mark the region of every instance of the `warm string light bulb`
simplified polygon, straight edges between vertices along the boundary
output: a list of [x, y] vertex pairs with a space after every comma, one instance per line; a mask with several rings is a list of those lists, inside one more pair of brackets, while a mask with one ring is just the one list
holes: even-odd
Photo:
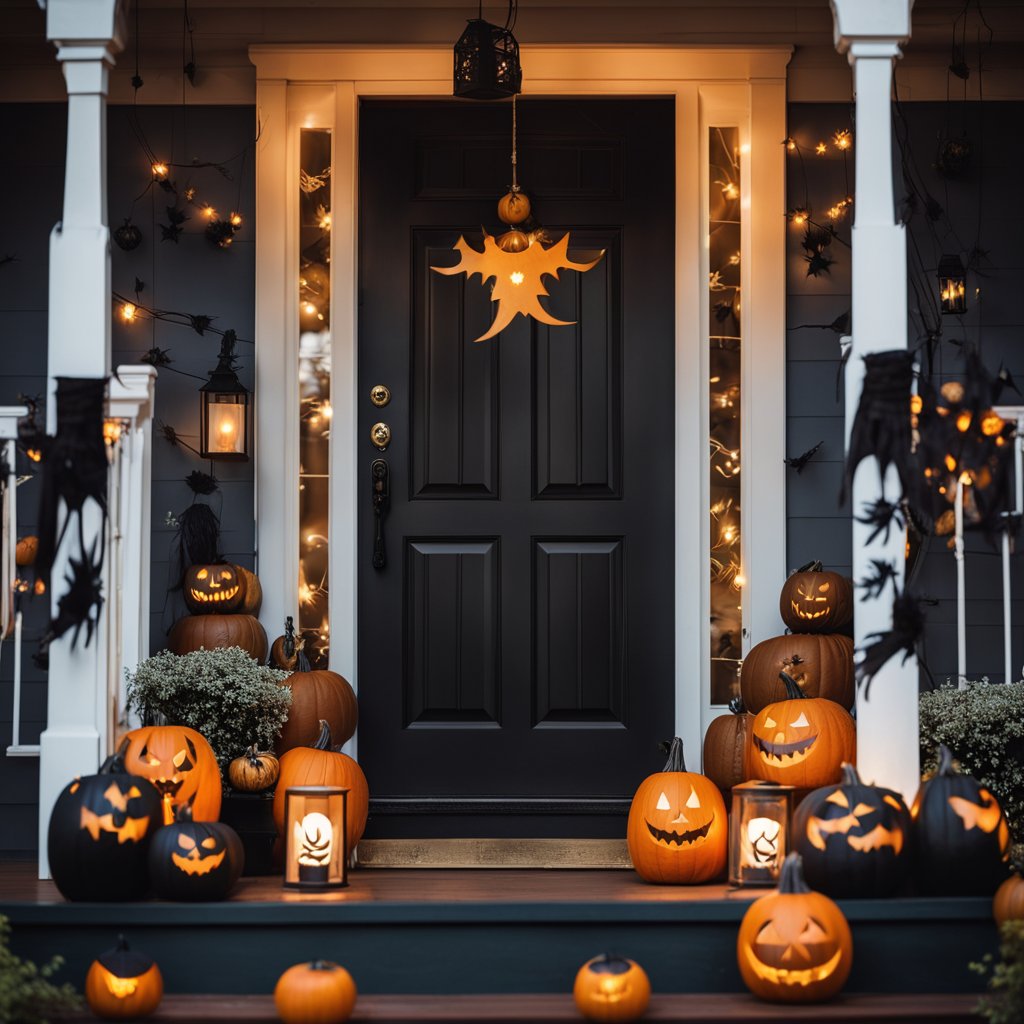
[[138, 310], [135, 304], [125, 301], [120, 308], [120, 316], [122, 321], [126, 323], [134, 322], [137, 316]]
[[825, 154], [827, 151], [827, 146], [824, 141], [820, 141], [815, 147], [815, 153], [820, 156]]
[[209, 205], [206, 205], [202, 211], [202, 215], [208, 220], [213, 220], [217, 218], [217, 213], [216, 209]]
[[792, 137], [788, 137], [784, 142], [787, 151], [791, 152], [796, 151], [797, 145], [795, 141]]
[[833, 136], [834, 145], [841, 151], [845, 151], [851, 148], [852, 144], [852, 136], [850, 131], [846, 129], [842, 129], [835, 132]]
[[739, 198], [740, 194], [740, 189], [733, 181], [726, 181], [724, 182], [720, 182], [723, 196], [728, 200], [735, 200]]
[[233, 210], [230, 214], [229, 221], [232, 226], [236, 228], [241, 226], [243, 222], [243, 218], [241, 214]]
[[161, 181], [165, 180], [169, 173], [169, 168], [167, 164], [158, 161], [153, 164], [151, 169], [154, 179]]
[[790, 218], [793, 224], [797, 226], [801, 226], [807, 223], [808, 219], [808, 211], [804, 208], [800, 207], [795, 209], [790, 213]]

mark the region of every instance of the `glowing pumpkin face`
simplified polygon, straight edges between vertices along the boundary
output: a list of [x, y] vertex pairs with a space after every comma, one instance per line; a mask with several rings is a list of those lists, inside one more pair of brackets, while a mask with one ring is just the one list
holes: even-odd
[[104, 953], [90, 966], [85, 983], [85, 993], [88, 1004], [96, 1015], [106, 1019], [138, 1019], [154, 1012], [160, 1004], [163, 994], [163, 979], [158, 966], [147, 954], [129, 949], [122, 935], [116, 947]]
[[186, 605], [193, 614], [223, 613], [238, 610], [245, 599], [245, 583], [235, 566], [227, 564], [195, 565], [187, 569], [183, 587], [183, 593]]
[[175, 822], [159, 830], [153, 841], [149, 855], [149, 869], [154, 890], [161, 898], [175, 900], [217, 900], [226, 897], [239, 877], [244, 866], [244, 854], [240, 839], [230, 826], [219, 822], [192, 822], [187, 808], [180, 808]]
[[852, 619], [853, 607], [851, 581], [837, 573], [823, 571], [819, 561], [791, 574], [783, 586], [780, 598], [780, 614], [788, 627], [798, 633], [813, 633], [832, 632], [847, 625]]
[[665, 771], [650, 776], [640, 785], [632, 802], [627, 829], [628, 844], [634, 868], [647, 881], [690, 884], [709, 880], [721, 872], [725, 865], [727, 828], [725, 805], [718, 788], [707, 777], [685, 771], [681, 742], [676, 737], [673, 741]]
[[633, 1021], [642, 1015], [648, 1006], [650, 995], [650, 983], [645, 971], [636, 962], [629, 959], [605, 954], [594, 958], [583, 965], [576, 976], [573, 992], [574, 1000], [580, 1013], [588, 1019], [602, 1021]]
[[784, 1002], [813, 1002], [826, 1000], [837, 994], [845, 983], [852, 965], [852, 936], [848, 925], [838, 906], [828, 897], [810, 890], [803, 878], [798, 854], [790, 854], [784, 863], [778, 890], [755, 901], [747, 911], [741, 924], [737, 944], [738, 963], [743, 980], [754, 994], [768, 1000]]

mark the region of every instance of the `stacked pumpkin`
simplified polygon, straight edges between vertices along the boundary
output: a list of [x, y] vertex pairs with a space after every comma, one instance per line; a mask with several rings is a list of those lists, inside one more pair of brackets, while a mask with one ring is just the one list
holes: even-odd
[[223, 562], [192, 565], [186, 570], [182, 585], [183, 597], [190, 614], [178, 620], [169, 633], [168, 647], [174, 653], [180, 655], [201, 649], [239, 647], [259, 662], [265, 662], [267, 655], [267, 635], [256, 617], [262, 601], [262, 590], [257, 575], [240, 566]]

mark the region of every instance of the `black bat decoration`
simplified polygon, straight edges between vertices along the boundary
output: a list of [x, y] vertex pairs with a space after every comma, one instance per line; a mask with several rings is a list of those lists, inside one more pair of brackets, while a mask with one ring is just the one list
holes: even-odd
[[815, 445], [797, 457], [788, 457], [784, 460], [787, 466], [796, 470], [797, 474], [801, 474], [806, 466], [813, 458], [818, 451], [822, 448], [824, 441], [820, 441]]
[[185, 479], [186, 483], [193, 492], [198, 495], [209, 495], [218, 489], [218, 481], [213, 475], [197, 470], [193, 470]]
[[831, 265], [835, 262], [826, 252], [832, 241], [834, 233], [831, 229], [820, 228], [808, 226], [800, 243], [805, 252], [803, 258], [807, 264], [807, 276], [819, 277], [823, 273], [829, 273]]
[[858, 582], [857, 586], [865, 591], [861, 601], [880, 598], [887, 584], [891, 582], [895, 593], [897, 588], [897, 572], [892, 563], [879, 559], [871, 559], [872, 572], [862, 580]]
[[1003, 391], [1008, 388], [1020, 395], [1024, 394], [1020, 390], [1006, 365], [1002, 365], [997, 373], [993, 391], [994, 401], [998, 401], [1001, 396]]
[[164, 350], [155, 346], [148, 350], [141, 358], [141, 362], [148, 364], [157, 368], [170, 366], [173, 361], [169, 354], [169, 350]]
[[865, 698], [875, 676], [891, 658], [902, 652], [904, 664], [916, 651], [923, 635], [926, 619], [919, 600], [915, 595], [904, 590], [896, 593], [893, 603], [893, 624], [890, 630], [871, 634], [866, 638], [869, 643], [863, 650], [863, 656], [856, 669], [857, 683], [865, 687]]
[[891, 527], [895, 525], [902, 530], [905, 525], [905, 519], [898, 504], [892, 503], [883, 498], [879, 498], [874, 502], [865, 504], [862, 515], [856, 517], [857, 521], [866, 525], [873, 525], [874, 529], [865, 542], [868, 547], [878, 536], [884, 532], [884, 541], [888, 543]]

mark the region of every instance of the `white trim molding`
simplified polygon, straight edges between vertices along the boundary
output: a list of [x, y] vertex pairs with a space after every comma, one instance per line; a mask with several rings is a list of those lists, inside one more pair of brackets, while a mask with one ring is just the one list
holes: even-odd
[[[717, 713], [709, 705], [707, 574], [709, 522], [705, 483], [708, 469], [707, 384], [706, 170], [700, 164], [701, 140], [710, 124], [736, 124], [747, 147], [743, 200], [745, 219], [743, 334], [745, 355], [743, 424], [745, 568], [749, 583], [743, 594], [748, 633], [759, 638], [780, 631], [776, 595], [785, 575], [785, 359], [784, 156], [786, 72], [792, 48], [524, 45], [524, 96], [669, 96], [676, 102], [675, 495], [676, 710], [673, 728], [696, 758], [707, 721]], [[274, 631], [297, 602], [297, 341], [295, 212], [290, 157], [299, 125], [334, 130], [332, 234], [332, 402], [330, 611], [332, 666], [357, 685], [356, 510], [363, 478], [354, 471], [364, 440], [357, 437], [358, 119], [363, 97], [439, 98], [451, 96], [452, 50], [439, 46], [255, 46], [248, 51], [257, 71], [257, 113], [262, 131], [257, 155], [257, 258], [256, 361], [258, 548], [259, 572], [281, 583], [267, 592], [262, 619]]]

